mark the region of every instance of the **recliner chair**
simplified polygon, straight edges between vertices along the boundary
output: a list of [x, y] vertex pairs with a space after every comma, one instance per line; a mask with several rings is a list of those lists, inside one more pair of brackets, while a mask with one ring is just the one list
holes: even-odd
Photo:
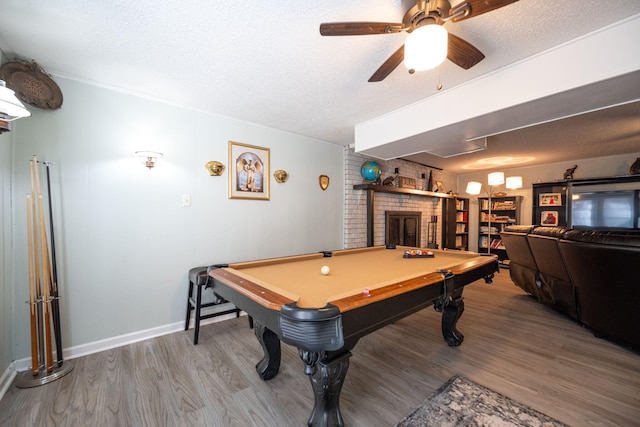
[[526, 292], [538, 299], [539, 299], [538, 269], [536, 264], [527, 239], [527, 235], [533, 230], [534, 226], [530, 225], [511, 225], [506, 227], [500, 234], [503, 243], [505, 247], [510, 261], [509, 266], [511, 280]]
[[538, 269], [539, 287], [539, 299], [541, 303], [551, 306], [558, 311], [568, 315], [575, 320], [579, 320], [578, 304], [575, 286], [563, 259], [559, 246], [559, 239], [563, 238], [567, 229], [563, 227], [536, 227], [527, 237], [532, 253]]

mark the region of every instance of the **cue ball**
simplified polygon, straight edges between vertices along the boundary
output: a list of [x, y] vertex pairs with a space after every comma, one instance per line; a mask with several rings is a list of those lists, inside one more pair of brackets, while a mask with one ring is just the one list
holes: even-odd
[[328, 275], [330, 273], [330, 269], [327, 265], [321, 267], [320, 271], [322, 275]]

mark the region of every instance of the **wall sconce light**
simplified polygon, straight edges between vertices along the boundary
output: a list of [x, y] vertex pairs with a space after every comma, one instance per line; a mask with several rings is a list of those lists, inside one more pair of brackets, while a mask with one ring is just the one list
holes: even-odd
[[225, 167], [223, 164], [217, 161], [210, 161], [205, 164], [205, 167], [208, 171], [210, 176], [221, 176], [224, 171]]
[[162, 153], [151, 151], [136, 151], [135, 153], [138, 157], [141, 162], [149, 169], [153, 168], [158, 160], [163, 157]]
[[274, 173], [274, 177], [277, 183], [282, 183], [286, 182], [288, 178], [288, 174], [286, 171], [282, 170], [276, 170]]
[[[488, 174], [488, 185], [489, 187], [487, 192], [488, 200], [488, 209], [487, 234], [488, 238], [487, 247], [487, 253], [490, 253], [491, 243], [491, 220], [492, 198], [494, 195], [493, 190], [495, 186], [505, 184], [504, 172], [493, 172]], [[523, 184], [521, 176], [506, 177], [506, 187], [509, 189], [515, 189], [522, 188]], [[483, 188], [480, 182], [471, 181], [467, 184], [466, 191], [468, 194], [475, 195], [479, 195]]]

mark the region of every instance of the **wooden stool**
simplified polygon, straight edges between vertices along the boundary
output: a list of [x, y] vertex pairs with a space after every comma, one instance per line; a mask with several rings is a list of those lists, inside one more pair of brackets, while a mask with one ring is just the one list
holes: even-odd
[[[213, 302], [202, 304], [202, 289], [209, 287], [209, 277], [207, 273], [207, 267], [198, 267], [190, 270], [188, 275], [189, 279], [189, 286], [185, 326], [185, 330], [189, 329], [191, 313], [192, 310], [195, 310], [194, 345], [198, 344], [200, 324], [201, 320], [223, 315], [232, 313], [236, 313], [236, 317], [239, 317], [241, 309], [236, 308], [230, 309], [205, 315], [201, 315], [201, 309], [229, 302], [214, 293], [215, 298]], [[195, 300], [193, 293], [195, 285], [196, 291]]]

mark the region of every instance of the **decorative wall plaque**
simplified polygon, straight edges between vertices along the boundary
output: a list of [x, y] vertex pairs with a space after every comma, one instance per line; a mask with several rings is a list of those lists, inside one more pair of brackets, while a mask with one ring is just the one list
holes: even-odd
[[24, 62], [9, 62], [4, 64], [0, 69], [0, 78], [5, 81], [8, 87], [12, 89], [20, 100], [30, 105], [43, 109], [57, 109], [61, 107], [63, 101], [63, 97], [60, 89], [56, 83], [47, 75], [34, 60], [32, 63]]
[[323, 191], [327, 189], [329, 185], [330, 179], [327, 175], [320, 175], [319, 178], [319, 183], [320, 187]]
[[399, 176], [399, 187], [401, 188], [405, 188], [416, 189], [416, 179], [407, 177]]

